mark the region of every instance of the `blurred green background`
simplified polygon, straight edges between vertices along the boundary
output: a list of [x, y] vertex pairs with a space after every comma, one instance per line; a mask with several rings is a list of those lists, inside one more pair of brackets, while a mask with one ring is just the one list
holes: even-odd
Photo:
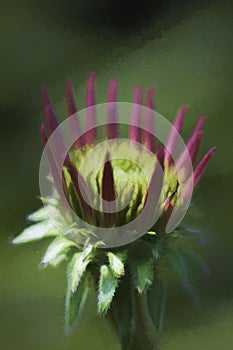
[[1, 83], [0, 105], [1, 201], [0, 271], [1, 275], [0, 302], [0, 339], [1, 349], [45, 350], [82, 349], [120, 349], [117, 339], [105, 321], [96, 317], [93, 299], [89, 301], [88, 310], [77, 331], [69, 337], [65, 336], [63, 329], [63, 320], [65, 281], [65, 266], [57, 270], [38, 271], [38, 264], [48, 242], [42, 242], [20, 247], [12, 246], [10, 242], [26, 225], [25, 216], [39, 207], [38, 167], [42, 150], [38, 131], [42, 118], [40, 99], [40, 89], [43, 84], [48, 85], [61, 121], [66, 118], [65, 109], [64, 88], [67, 78], [72, 78], [80, 109], [84, 106], [84, 83], [87, 73], [91, 70], [97, 71], [97, 102], [104, 102], [108, 79], [115, 76], [119, 81], [118, 101], [130, 102], [133, 85], [141, 84], [145, 89], [151, 84], [157, 84], [156, 106], [159, 112], [171, 120], [178, 107], [185, 102], [191, 105], [184, 129], [184, 136], [187, 137], [199, 114], [207, 115], [202, 153], [215, 144], [218, 150], [194, 197], [194, 203], [198, 209], [190, 222], [211, 236], [209, 244], [201, 252], [209, 264], [211, 274], [207, 277], [200, 276], [198, 283], [204, 304], [201, 310], [196, 309], [186, 295], [174, 283], [170, 283], [164, 329], [161, 338], [162, 350], [208, 349], [215, 350], [233, 350], [233, 294], [232, 253], [233, 239], [231, 223], [232, 216], [232, 179], [233, 173], [232, 116], [233, 47], [232, 42], [233, 22], [233, 4], [229, 1], [168, 1], [145, 0], [138, 4], [127, 0], [121, 1], [67, 0], [63, 2], [31, 0], [27, 1], [1, 3], [0, 19], [1, 53], [0, 57]]

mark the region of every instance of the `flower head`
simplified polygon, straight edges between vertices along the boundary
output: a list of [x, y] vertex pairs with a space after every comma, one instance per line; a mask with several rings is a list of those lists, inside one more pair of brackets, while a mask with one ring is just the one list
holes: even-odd
[[[41, 127], [40, 133], [50, 167], [50, 179], [54, 188], [53, 195], [42, 199], [44, 207], [28, 217], [35, 223], [14, 239], [14, 243], [22, 243], [50, 236], [56, 237], [49, 246], [42, 260], [41, 266], [57, 266], [61, 261], [71, 258], [68, 269], [68, 283], [66, 303], [66, 327], [70, 328], [83, 309], [89, 291], [91, 287], [90, 280], [94, 281], [98, 297], [98, 313], [106, 313], [112, 310], [111, 303], [115, 294], [115, 300], [119, 300], [116, 291], [120, 280], [134, 290], [133, 294], [138, 293], [147, 295], [146, 303], [150, 303], [150, 294], [157, 289], [160, 281], [159, 264], [162, 257], [168, 256], [176, 272], [184, 269], [183, 258], [169, 246], [170, 240], [180, 238], [188, 233], [180, 226], [170, 233], [166, 233], [166, 227], [176, 206], [184, 205], [190, 198], [193, 189], [199, 182], [216, 148], [212, 147], [195, 167], [196, 158], [203, 134], [204, 116], [199, 117], [195, 128], [183, 149], [179, 150], [179, 138], [183, 122], [188, 109], [187, 105], [182, 106], [178, 111], [164, 145], [155, 137], [154, 108], [153, 96], [155, 91], [154, 86], [146, 91], [146, 106], [143, 119], [141, 115], [142, 97], [142, 87], [135, 87], [129, 125], [122, 131], [117, 109], [117, 80], [111, 79], [107, 90], [106, 125], [100, 128], [96, 127], [97, 113], [94, 88], [96, 75], [92, 72], [87, 76], [86, 90], [85, 129], [82, 133], [71, 82], [66, 84], [66, 99], [72, 143], [72, 147], [67, 150], [46, 87], [42, 91], [42, 100], [44, 108], [45, 120]], [[121, 227], [133, 222], [141, 214], [143, 223], [147, 230], [123, 246], [115, 245], [112, 249], [99, 239], [91, 240], [97, 233], [92, 228], [107, 228], [110, 236], [111, 229]], [[184, 276], [181, 284], [190, 287]], [[75, 216], [79, 217], [84, 225], [75, 221]], [[159, 328], [158, 321], [154, 320], [154, 328]], [[62, 161], [62, 169], [58, 168]]]

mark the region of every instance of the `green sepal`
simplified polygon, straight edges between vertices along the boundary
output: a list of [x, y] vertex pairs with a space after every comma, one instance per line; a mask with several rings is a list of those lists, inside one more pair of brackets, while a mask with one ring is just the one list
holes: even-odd
[[154, 276], [154, 267], [153, 260], [151, 259], [146, 261], [141, 262], [139, 261], [132, 264], [132, 268], [133, 280], [135, 287], [141, 295], [153, 282]]
[[196, 252], [193, 249], [189, 248], [184, 248], [183, 251], [183, 255], [184, 255], [187, 262], [192, 269], [192, 271], [197, 268], [200, 268], [204, 274], [208, 275], [209, 273], [209, 268], [207, 264], [203, 258]]
[[167, 256], [174, 275], [182, 287], [188, 294], [196, 306], [199, 307], [201, 303], [198, 295], [194, 288], [192, 283], [190, 283], [188, 276], [188, 270], [186, 261], [183, 255], [172, 249], [167, 250]]
[[74, 293], [72, 292], [71, 287], [72, 280], [71, 279], [72, 273], [71, 275], [72, 264], [70, 263], [68, 267], [67, 278], [68, 276], [67, 290], [65, 304], [65, 329], [67, 333], [68, 333], [72, 332], [75, 327], [78, 323], [83, 313], [85, 306], [86, 302], [90, 289], [89, 277], [88, 274], [84, 274], [81, 279], [79, 283], [78, 287]]
[[50, 206], [44, 206], [40, 208], [39, 209], [32, 213], [27, 216], [27, 219], [32, 222], [38, 222], [42, 221], [47, 220], [49, 219], [48, 212], [48, 211], [53, 210], [57, 210], [54, 207]]
[[45, 238], [47, 237], [56, 236], [60, 234], [60, 231], [55, 227], [51, 221], [52, 220], [47, 220], [35, 224], [28, 227], [19, 235], [12, 241], [15, 244], [20, 244], [29, 242]]
[[93, 257], [92, 250], [93, 250], [92, 246], [88, 246], [81, 252], [79, 252], [74, 254], [70, 264], [69, 275], [70, 273], [69, 279], [70, 277], [70, 287], [71, 293], [75, 293], [82, 277], [85, 272], [88, 265], [91, 261]]
[[44, 267], [50, 264], [53, 266], [57, 266], [59, 262], [65, 260], [61, 258], [65, 258], [67, 251], [73, 246], [75, 246], [74, 242], [71, 241], [63, 237], [57, 237], [48, 247], [44, 256], [40, 264], [41, 267]]
[[114, 299], [112, 303], [112, 309], [114, 320], [116, 324], [117, 328], [117, 334], [120, 340], [121, 345], [122, 349], [126, 350], [131, 349], [133, 339], [134, 339], [136, 328], [136, 307], [135, 292], [132, 286], [130, 286], [126, 283], [120, 286], [117, 291]]
[[113, 273], [116, 277], [120, 277], [120, 276], [124, 275], [125, 270], [124, 267], [124, 263], [126, 258], [126, 254], [122, 253], [115, 254], [111, 252], [108, 252], [107, 254], [109, 262], [109, 265]]
[[154, 259], [157, 261], [161, 258], [165, 250], [165, 240], [163, 238], [159, 238], [159, 240], [158, 238], [153, 246], [152, 251]]
[[172, 270], [176, 279], [184, 285], [188, 283], [188, 272], [185, 259], [184, 259], [183, 255], [176, 251], [172, 249], [168, 249], [166, 254]]
[[166, 302], [166, 282], [161, 279], [155, 279], [152, 285], [148, 291], [147, 294], [148, 309], [150, 314], [150, 316], [157, 330], [158, 331], [162, 331], [161, 330], [163, 326], [164, 315]]
[[110, 306], [118, 284], [117, 278], [115, 278], [110, 268], [106, 265], [102, 265], [100, 269], [99, 289], [98, 292], [98, 312], [99, 314], [103, 314], [107, 312]]

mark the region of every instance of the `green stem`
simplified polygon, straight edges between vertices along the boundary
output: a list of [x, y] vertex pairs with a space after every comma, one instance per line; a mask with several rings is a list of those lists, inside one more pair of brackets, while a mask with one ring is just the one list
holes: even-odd
[[[146, 294], [138, 294], [130, 285], [121, 285], [121, 291], [116, 294], [112, 303], [112, 306], [108, 314], [108, 318], [112, 326], [118, 335], [121, 345], [122, 350], [159, 350], [158, 339], [158, 333], [149, 314], [146, 299]], [[129, 292], [131, 289], [131, 296]]]

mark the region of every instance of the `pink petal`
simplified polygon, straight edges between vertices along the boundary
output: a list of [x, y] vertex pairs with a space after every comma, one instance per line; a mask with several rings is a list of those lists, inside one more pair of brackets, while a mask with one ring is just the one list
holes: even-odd
[[[186, 146], [186, 148], [181, 154], [176, 164], [176, 169], [178, 173], [182, 168], [184, 172], [182, 176], [183, 180], [185, 180], [189, 174], [191, 170], [191, 164], [194, 164], [195, 159], [198, 152], [203, 132], [197, 130], [192, 136]], [[188, 155], [190, 158], [190, 162], [188, 162]]]
[[185, 186], [182, 194], [185, 201], [190, 197], [192, 190], [192, 182], [193, 184], [193, 188], [197, 185], [206, 169], [215, 151], [216, 147], [212, 147], [202, 159], [187, 182]]
[[[155, 152], [155, 148], [156, 148], [154, 132], [155, 132], [154, 127], [154, 114], [153, 107], [154, 109], [153, 100], [153, 96], [155, 92], [155, 89], [156, 88], [152, 87], [147, 90], [146, 95], [146, 105], [147, 109], [145, 112], [145, 117], [144, 124], [145, 130], [143, 134], [143, 138], [144, 144], [151, 152]], [[146, 130], [150, 130], [152, 132], [150, 132]]]
[[216, 147], [212, 147], [202, 159], [194, 171], [194, 186], [196, 186], [206, 169], [216, 149]]
[[[95, 83], [96, 73], [92, 72], [88, 75], [86, 83], [86, 105], [87, 109], [86, 116], [86, 129], [87, 131], [85, 135], [85, 139], [87, 144], [93, 144], [94, 141], [96, 137], [96, 128], [94, 127], [96, 124], [95, 100], [95, 94], [94, 89]], [[92, 107], [90, 108], [87, 107]]]
[[176, 149], [177, 144], [177, 140], [182, 127], [183, 121], [188, 108], [190, 107], [187, 105], [183, 105], [179, 110], [173, 123], [173, 128], [172, 128], [168, 137], [167, 142], [165, 147], [165, 151], [164, 162], [170, 164], [172, 160], [172, 153], [174, 153]]
[[78, 113], [77, 112], [77, 110], [73, 93], [72, 88], [72, 82], [70, 81], [68, 81], [66, 85], [66, 99], [68, 112], [68, 116], [71, 117], [72, 115], [72, 118], [69, 118], [70, 131], [73, 144], [74, 148], [77, 148], [83, 145], [81, 137], [77, 139], [76, 140], [76, 136], [77, 134], [81, 134], [80, 131], [80, 126], [78, 120], [74, 114]]
[[66, 153], [66, 149], [64, 141], [62, 135], [59, 130], [58, 127], [58, 122], [53, 111], [51, 104], [48, 104], [44, 109], [45, 116], [47, 129], [48, 131], [48, 136], [50, 137], [56, 129], [55, 135], [54, 133], [53, 138], [53, 143], [52, 145], [53, 151], [56, 157], [54, 158], [58, 158], [60, 157]]
[[133, 98], [133, 103], [131, 117], [131, 121], [129, 127], [129, 139], [136, 142], [140, 142], [140, 115], [141, 111], [142, 95], [142, 88], [139, 86], [134, 89]]
[[107, 110], [107, 138], [109, 139], [113, 139], [118, 137], [117, 119], [116, 102], [117, 85], [117, 81], [116, 79], [112, 79], [109, 84], [107, 94], [107, 103], [108, 101]]
[[[61, 198], [63, 198], [63, 190], [59, 176], [57, 167], [55, 159], [49, 144], [47, 144], [48, 140], [45, 125], [42, 123], [40, 131], [42, 142], [45, 148], [45, 150], [50, 167], [52, 176], [54, 181], [54, 184], [57, 190], [60, 197]], [[67, 188], [64, 180], [64, 178], [62, 182], [64, 187], [65, 192], [67, 192]]]
[[49, 104], [51, 104], [50, 99], [48, 94], [48, 90], [46, 86], [44, 86], [41, 91], [41, 98], [43, 106], [45, 107]]

